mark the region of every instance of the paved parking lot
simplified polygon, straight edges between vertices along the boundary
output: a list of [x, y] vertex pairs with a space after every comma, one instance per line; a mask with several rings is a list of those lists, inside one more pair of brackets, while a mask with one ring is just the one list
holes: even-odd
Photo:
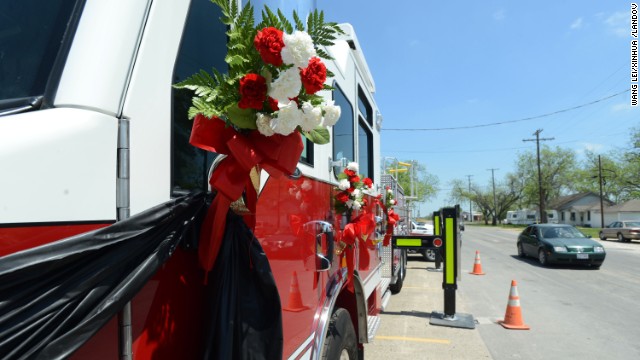
[[[381, 315], [381, 324], [372, 343], [365, 345], [365, 360], [414, 359], [491, 359], [491, 355], [483, 342], [477, 329], [470, 329], [439, 326], [429, 324], [432, 311], [442, 312], [444, 308], [444, 297], [442, 287], [442, 273], [427, 270], [433, 270], [434, 263], [424, 261], [420, 255], [409, 255], [407, 274], [401, 293], [392, 296], [390, 301], [385, 310]], [[456, 291], [456, 313], [466, 313], [465, 306], [465, 299], [461, 296], [460, 291]], [[462, 282], [459, 286], [464, 286]]]

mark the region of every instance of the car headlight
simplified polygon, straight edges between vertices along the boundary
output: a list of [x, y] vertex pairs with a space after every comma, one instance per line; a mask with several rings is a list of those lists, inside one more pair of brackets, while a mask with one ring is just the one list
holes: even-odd
[[567, 251], [566, 247], [562, 246], [554, 246], [554, 251], [557, 252], [567, 252]]
[[604, 252], [604, 248], [600, 246], [596, 246], [595, 248], [594, 246], [594, 252], [597, 253], [602, 253]]

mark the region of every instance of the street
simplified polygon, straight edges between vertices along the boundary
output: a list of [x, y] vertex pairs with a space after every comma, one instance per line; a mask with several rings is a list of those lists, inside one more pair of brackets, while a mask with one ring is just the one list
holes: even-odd
[[[640, 359], [639, 329], [640, 311], [636, 300], [640, 298], [640, 242], [620, 243], [613, 241], [601, 241], [608, 255], [600, 271], [582, 267], [556, 266], [542, 268], [534, 258], [521, 259], [517, 256], [516, 243], [518, 231], [468, 225], [463, 235], [463, 247], [462, 280], [459, 284], [459, 294], [465, 298], [467, 310], [474, 315], [478, 323], [477, 329], [494, 359], [598, 359], [602, 358], [631, 359]], [[523, 321], [532, 328], [528, 330], [506, 330], [495, 322], [504, 317], [512, 279], [516, 280], [520, 299]], [[476, 249], [480, 254], [484, 276], [471, 275]]]
[[[425, 261], [418, 255], [409, 256], [407, 275], [402, 292], [393, 296], [388, 306], [381, 315], [382, 322], [373, 342], [365, 346], [365, 359], [387, 359], [400, 357], [426, 359], [479, 359], [492, 358], [496, 360], [519, 359], [640, 359], [640, 327], [640, 310], [636, 302], [640, 297], [640, 242], [622, 243], [615, 241], [601, 241], [607, 252], [607, 258], [599, 271], [584, 267], [555, 266], [542, 268], [534, 258], [520, 259], [515, 247], [518, 230], [468, 225], [462, 235], [462, 252], [461, 275], [456, 293], [456, 312], [472, 314], [476, 322], [476, 329], [463, 329], [431, 325], [429, 321], [432, 310], [443, 311], [442, 273], [433, 272], [434, 263]], [[516, 280], [524, 323], [530, 326], [530, 330], [508, 330], [496, 323], [505, 316], [512, 280]], [[471, 275], [476, 251], [479, 251], [483, 273], [487, 275]]]

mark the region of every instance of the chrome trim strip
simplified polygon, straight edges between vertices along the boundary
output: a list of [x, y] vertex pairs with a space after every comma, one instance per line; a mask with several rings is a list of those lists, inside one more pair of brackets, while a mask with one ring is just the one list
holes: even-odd
[[305, 357], [299, 356], [306, 350], [308, 356], [311, 349], [311, 347], [314, 335], [312, 333], [302, 344], [302, 345], [291, 354], [288, 359], [290, 360], [299, 359], [304, 359], [302, 358], [310, 359], [310, 356]]

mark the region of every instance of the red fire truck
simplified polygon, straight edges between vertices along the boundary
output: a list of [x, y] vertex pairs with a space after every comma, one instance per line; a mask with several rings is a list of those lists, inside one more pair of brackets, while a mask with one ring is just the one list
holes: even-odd
[[[207, 0], [98, 1], [94, 0], [4, 0], [0, 6], [0, 273], [7, 277], [15, 270], [2, 265], [19, 263], [20, 256], [40, 251], [40, 258], [55, 257], [55, 244], [61, 240], [78, 241], [169, 202], [190, 191], [206, 189], [214, 156], [188, 145], [191, 122], [186, 117], [192, 94], [171, 86], [201, 69], [225, 69], [226, 34], [219, 9]], [[331, 131], [331, 142], [325, 146], [307, 142], [293, 177], [278, 179], [261, 172], [254, 234], [268, 258], [282, 304], [283, 358], [302, 359], [363, 356], [363, 344], [373, 337], [379, 322], [377, 315], [389, 299], [389, 291], [401, 291], [407, 256], [375, 242], [358, 247], [351, 291], [347, 285], [347, 268], [331, 244], [339, 229], [335, 227], [332, 200], [338, 176], [347, 160], [360, 163], [360, 173], [381, 184], [380, 133], [382, 117], [374, 99], [375, 85], [352, 26], [343, 24], [344, 35], [326, 50], [335, 59], [326, 65], [334, 73], [332, 94], [327, 94], [342, 110], [341, 118]], [[9, 358], [42, 358], [54, 353], [78, 359], [189, 359], [202, 358], [205, 287], [194, 247], [178, 246], [124, 308], [94, 334], [82, 334], [87, 340], [57, 353], [50, 344], [72, 333], [42, 334], [40, 345], [51, 352], [40, 353], [39, 348], [20, 349], [14, 341], [21, 336], [28, 342], [29, 334], [45, 324], [72, 321], [75, 315], [46, 314], [51, 319], [22, 329], [18, 335], [6, 333], [16, 322], [5, 306], [11, 299], [0, 298], [0, 353]], [[50, 268], [37, 268], [40, 276], [27, 281], [16, 279], [16, 290], [22, 282], [45, 285]], [[296, 1], [298, 13], [311, 10], [315, 1]], [[303, 219], [302, 232], [293, 230], [291, 219]], [[73, 264], [101, 262], [99, 258], [88, 261], [78, 254]], [[378, 224], [377, 240], [383, 239], [384, 223]], [[109, 267], [120, 267], [117, 250]], [[18, 304], [14, 312], [23, 313], [30, 304]], [[381, 208], [376, 205], [369, 208], [381, 219]], [[42, 297], [55, 295], [55, 288]], [[319, 243], [303, 243], [310, 238]], [[64, 297], [74, 296], [71, 289]]]

